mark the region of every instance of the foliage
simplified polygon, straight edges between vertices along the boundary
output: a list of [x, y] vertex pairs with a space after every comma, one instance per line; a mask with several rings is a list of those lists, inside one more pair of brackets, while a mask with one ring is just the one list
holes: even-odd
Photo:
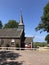
[[17, 48], [19, 48], [19, 44], [16, 44], [16, 50], [20, 50]]
[[44, 8], [43, 10], [43, 14], [41, 18], [41, 22], [39, 24], [35, 29], [36, 29], [36, 31], [40, 30], [49, 32], [49, 1]]
[[3, 28], [17, 28], [18, 26], [18, 22], [17, 22], [14, 20], [9, 20], [8, 23], [7, 22]]
[[34, 42], [33, 45], [34, 48], [42, 47], [47, 46], [47, 43], [45, 42]]
[[16, 47], [19, 47], [19, 44], [16, 44]]
[[49, 45], [49, 34], [48, 34], [45, 39]]
[[0, 23], [0, 28], [1, 30], [3, 26], [1, 20]]

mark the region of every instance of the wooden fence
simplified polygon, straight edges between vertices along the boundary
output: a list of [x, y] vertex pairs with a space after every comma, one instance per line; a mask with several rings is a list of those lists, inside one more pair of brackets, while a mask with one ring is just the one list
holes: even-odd
[[22, 48], [10, 47], [0, 47], [0, 51], [7, 51], [18, 50], [36, 50], [38, 48]]

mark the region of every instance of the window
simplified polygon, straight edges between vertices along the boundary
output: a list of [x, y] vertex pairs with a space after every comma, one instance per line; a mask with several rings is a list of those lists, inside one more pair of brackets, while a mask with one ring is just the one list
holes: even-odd
[[4, 39], [1, 39], [1, 45], [5, 44], [4, 43]]
[[11, 45], [14, 45], [15, 41], [13, 38], [11, 41]]

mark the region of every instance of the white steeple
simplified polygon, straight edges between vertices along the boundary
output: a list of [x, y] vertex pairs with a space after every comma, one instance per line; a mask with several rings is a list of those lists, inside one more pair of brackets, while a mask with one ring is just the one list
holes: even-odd
[[20, 20], [19, 25], [24, 25], [23, 21], [22, 12], [21, 10], [20, 13]]

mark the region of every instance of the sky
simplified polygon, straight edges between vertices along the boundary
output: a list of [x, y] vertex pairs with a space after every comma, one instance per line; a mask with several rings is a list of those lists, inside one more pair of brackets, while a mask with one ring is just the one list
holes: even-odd
[[25, 26], [25, 36], [28, 36], [29, 38], [29, 36], [34, 38], [33, 41], [36, 42], [45, 42], [45, 39], [44, 41], [46, 34], [47, 36], [47, 32], [42, 32], [40, 35], [40, 31], [36, 32], [35, 29], [37, 27], [41, 20], [41, 16], [43, 15], [43, 9], [45, 5], [49, 2], [49, 0], [0, 0], [0, 20], [2, 21], [3, 25], [9, 21], [7, 20], [16, 20], [18, 23], [20, 19], [20, 10], [22, 10], [23, 21]]

